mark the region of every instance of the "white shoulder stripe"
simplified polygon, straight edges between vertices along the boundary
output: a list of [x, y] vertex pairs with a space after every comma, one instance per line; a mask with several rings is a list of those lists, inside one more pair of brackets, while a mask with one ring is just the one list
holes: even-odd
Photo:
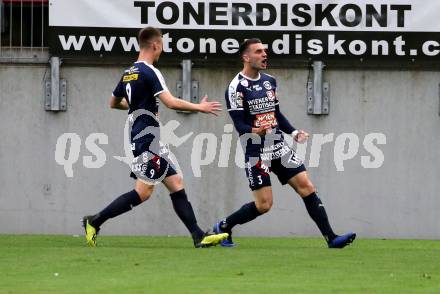
[[240, 80], [239, 79], [239, 75], [238, 73], [230, 83], [229, 85], [229, 89], [233, 88], [235, 91], [237, 88]]
[[237, 96], [237, 88], [239, 84], [240, 80], [239, 79], [239, 75], [238, 73], [230, 83], [228, 87], [228, 96], [229, 104], [230, 106], [228, 110], [235, 110], [239, 108], [242, 108], [242, 103], [240, 106], [238, 99], [242, 99], [241, 98]]
[[165, 82], [165, 80], [163, 76], [159, 70], [160, 69], [158, 69], [152, 65], [144, 61], [142, 62], [151, 69], [153, 70], [153, 71], [156, 75], [164, 91], [169, 91], [167, 86]]
[[158, 69], [153, 67], [153, 69], [162, 87], [165, 91], [168, 91], [168, 88], [165, 82], [165, 80], [161, 73]]
[[265, 73], [263, 74], [269, 77], [274, 78], [272, 75]]

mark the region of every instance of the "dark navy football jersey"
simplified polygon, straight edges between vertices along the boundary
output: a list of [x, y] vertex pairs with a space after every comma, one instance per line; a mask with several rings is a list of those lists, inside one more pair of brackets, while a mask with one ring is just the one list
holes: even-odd
[[[252, 79], [239, 72], [234, 78], [229, 85], [225, 95], [227, 108], [234, 122], [236, 128], [242, 138], [241, 140], [246, 156], [258, 156], [264, 160], [269, 160], [281, 157], [291, 150], [284, 141], [283, 134], [280, 129], [278, 120], [279, 106], [279, 102], [277, 98], [277, 84], [275, 78], [261, 72], [258, 79]], [[251, 140], [249, 135], [245, 135], [243, 141], [243, 133], [251, 133], [251, 128], [257, 128], [264, 125], [270, 125], [272, 128], [268, 134], [259, 138], [259, 143]], [[254, 140], [258, 139], [253, 136]]]
[[[159, 101], [157, 95], [168, 90], [161, 72], [152, 65], [142, 61], [133, 64], [130, 68], [126, 69], [113, 93], [114, 97], [125, 98], [129, 105], [129, 117], [132, 124], [131, 136], [132, 148], [133, 150], [134, 144], [149, 145], [154, 138], [159, 135], [159, 126], [158, 119]], [[133, 119], [132, 113], [138, 114], [137, 110], [147, 110], [152, 115], [143, 114]], [[143, 130], [146, 130], [146, 134], [144, 134]]]

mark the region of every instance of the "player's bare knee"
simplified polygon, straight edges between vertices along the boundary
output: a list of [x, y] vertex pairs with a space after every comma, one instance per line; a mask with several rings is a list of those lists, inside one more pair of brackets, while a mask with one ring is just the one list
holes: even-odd
[[273, 204], [273, 201], [263, 201], [261, 202], [257, 202], [256, 205], [258, 211], [262, 214], [267, 213], [271, 208]]
[[149, 199], [153, 192], [154, 188], [154, 186], [146, 185], [136, 185], [135, 189], [139, 196], [142, 202], [143, 202]]
[[299, 187], [298, 187], [297, 191], [298, 193], [301, 197], [305, 197], [315, 192], [315, 188], [312, 182], [310, 181], [308, 181], [304, 183]]
[[184, 188], [183, 179], [181, 176], [180, 176], [176, 177], [176, 179], [174, 185], [176, 190], [180, 190]]
[[143, 202], [149, 199], [152, 193], [147, 191], [141, 191], [143, 192], [138, 192], [139, 196], [140, 197], [142, 202]]
[[168, 177], [163, 180], [163, 183], [169, 191], [171, 193], [173, 193], [181, 190], [185, 188], [184, 187], [183, 178], [179, 175], [175, 175]]

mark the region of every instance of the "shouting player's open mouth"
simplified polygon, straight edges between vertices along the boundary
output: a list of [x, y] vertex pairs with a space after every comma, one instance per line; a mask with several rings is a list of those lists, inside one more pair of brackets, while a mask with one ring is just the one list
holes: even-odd
[[267, 64], [267, 59], [263, 59], [261, 62], [262, 67], [266, 68], [268, 63]]

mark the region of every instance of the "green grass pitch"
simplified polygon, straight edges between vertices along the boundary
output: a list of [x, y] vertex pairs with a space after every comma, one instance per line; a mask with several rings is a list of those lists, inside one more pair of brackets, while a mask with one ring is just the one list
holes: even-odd
[[239, 246], [232, 248], [215, 247], [195, 250], [189, 237], [119, 237], [99, 236], [97, 248], [86, 248], [83, 237], [63, 236], [44, 236], [0, 235], [0, 293], [440, 293], [440, 242], [420, 240], [357, 240], [349, 248], [328, 250], [321, 239], [299, 238], [235, 238]]

